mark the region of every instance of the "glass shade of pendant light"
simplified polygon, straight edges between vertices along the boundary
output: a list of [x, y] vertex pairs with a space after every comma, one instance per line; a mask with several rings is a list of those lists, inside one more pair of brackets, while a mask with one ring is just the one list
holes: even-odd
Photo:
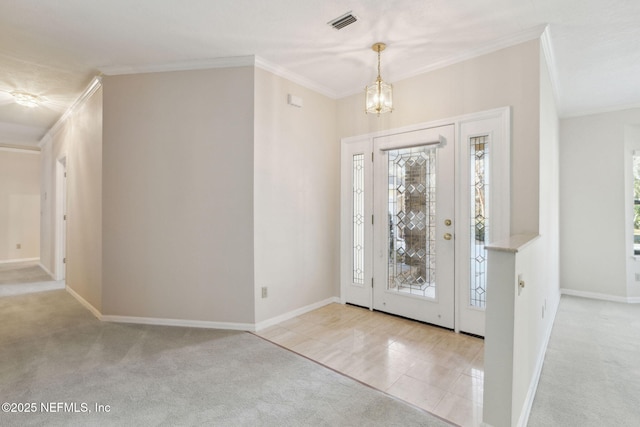
[[366, 113], [377, 114], [378, 116], [382, 113], [385, 113], [393, 111], [392, 91], [392, 85], [383, 81], [380, 74], [380, 52], [386, 48], [386, 44], [379, 42], [372, 45], [372, 50], [376, 52], [378, 57], [377, 68], [378, 74], [375, 82], [365, 88], [365, 109]]

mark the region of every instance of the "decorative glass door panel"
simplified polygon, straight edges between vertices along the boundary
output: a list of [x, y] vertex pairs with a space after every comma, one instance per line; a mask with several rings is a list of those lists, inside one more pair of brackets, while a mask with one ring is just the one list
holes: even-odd
[[469, 149], [470, 155], [469, 163], [470, 167], [470, 217], [470, 274], [469, 281], [470, 291], [469, 306], [484, 309], [486, 303], [485, 294], [487, 284], [486, 279], [487, 264], [485, 244], [489, 235], [488, 207], [489, 193], [488, 177], [489, 167], [488, 163], [489, 155], [489, 135], [471, 137]]
[[436, 203], [436, 166], [437, 148], [423, 146], [388, 151], [389, 200], [389, 261], [387, 290], [434, 299], [436, 295], [436, 235], [435, 231]]
[[373, 170], [371, 156], [372, 147], [370, 138], [342, 145], [342, 175], [343, 179], [341, 191], [342, 204], [341, 221], [342, 225], [341, 250], [343, 257], [341, 264], [341, 273], [342, 291], [344, 302], [366, 307], [372, 307], [372, 291], [371, 282], [373, 274], [372, 269], [373, 248], [372, 211], [372, 174]]
[[378, 310], [450, 328], [454, 327], [454, 165], [454, 130], [453, 125], [402, 133], [374, 139], [374, 153], [377, 159], [374, 168], [374, 211], [375, 215], [374, 240], [374, 278], [373, 307]]
[[[510, 108], [503, 108], [475, 114], [454, 125], [431, 127], [427, 124], [343, 139], [341, 149], [341, 258], [340, 269], [342, 301], [478, 335], [484, 336], [486, 289], [492, 285], [487, 282], [487, 263], [484, 245], [507, 238], [510, 234]], [[460, 141], [453, 141], [458, 134]]]

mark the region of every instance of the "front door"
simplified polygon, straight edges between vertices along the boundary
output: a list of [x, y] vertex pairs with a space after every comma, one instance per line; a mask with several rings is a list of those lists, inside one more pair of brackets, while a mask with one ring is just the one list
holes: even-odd
[[374, 216], [373, 309], [399, 315], [449, 328], [454, 328], [454, 201], [454, 126], [450, 125], [392, 135], [374, 139]]
[[503, 108], [461, 117], [456, 124], [432, 127], [428, 124], [376, 134], [344, 139], [342, 146], [341, 291], [342, 301], [478, 335], [484, 336], [484, 312], [487, 265], [484, 246], [488, 242], [501, 240], [509, 236], [510, 178], [509, 157], [509, 108]]

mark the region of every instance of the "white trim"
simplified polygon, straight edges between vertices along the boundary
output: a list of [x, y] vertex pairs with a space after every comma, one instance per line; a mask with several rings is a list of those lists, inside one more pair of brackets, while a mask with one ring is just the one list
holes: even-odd
[[282, 322], [293, 318], [322, 307], [328, 305], [332, 303], [341, 303], [340, 298], [336, 297], [332, 297], [306, 306], [305, 306], [283, 314], [263, 321], [255, 324], [254, 331], [259, 331]]
[[255, 331], [254, 325], [249, 323], [242, 323], [220, 322], [191, 320], [158, 318], [127, 316], [111, 315], [104, 315], [96, 308], [71, 288], [67, 284], [66, 290], [98, 319], [105, 322], [138, 324], [162, 326], [170, 326], [213, 329], [238, 330], [245, 331]]
[[547, 25], [539, 39], [546, 62], [555, 101], [557, 106], [560, 106], [561, 93], [560, 82], [558, 76], [554, 50], [552, 45], [549, 26]]
[[57, 133], [58, 133], [71, 114], [72, 114], [86, 102], [102, 85], [102, 76], [98, 75], [93, 78], [87, 87], [73, 103], [64, 113], [44, 135], [38, 143], [38, 147], [42, 148], [43, 145], [47, 142], [47, 138], [52, 138]]
[[[496, 151], [493, 162], [498, 164], [501, 172], [500, 176], [493, 178], [502, 184], [500, 193], [508, 196], [502, 198], [502, 206], [509, 206], [511, 188], [509, 179], [511, 172], [510, 156], [511, 148], [511, 106], [506, 106], [442, 119], [373, 132], [366, 134], [347, 137], [341, 139], [341, 169], [343, 176], [347, 176], [343, 158], [347, 152], [346, 145], [367, 141], [372, 141], [378, 138], [394, 135], [450, 125], [455, 125], [455, 144], [460, 145], [461, 130], [464, 125], [485, 120], [495, 119], [500, 121], [498, 130], [503, 140], [503, 149]], [[341, 258], [349, 251], [349, 238], [343, 229], [349, 218], [341, 207]], [[341, 276], [340, 297], [343, 304], [346, 300], [346, 289], [348, 281], [349, 273], [345, 263], [341, 263]], [[510, 210], [498, 208], [502, 215], [501, 220], [504, 224], [504, 228], [500, 234], [510, 235]], [[349, 200], [348, 185], [341, 179], [341, 206], [348, 206]], [[458, 332], [460, 321], [460, 307], [458, 303], [454, 307], [455, 330]], [[455, 222], [459, 222], [461, 214], [458, 209], [461, 203], [457, 199], [455, 217]], [[454, 285], [457, 294], [460, 290], [460, 283], [457, 278]], [[457, 187], [457, 197], [461, 197], [462, 191]], [[459, 247], [456, 243], [456, 256], [459, 256]]]
[[115, 75], [136, 74], [164, 72], [183, 71], [222, 68], [229, 68], [250, 66], [254, 66], [256, 58], [252, 55], [241, 56], [214, 58], [184, 61], [179, 61], [163, 63], [135, 65], [111, 66], [101, 67], [100, 70], [104, 75], [111, 76]]
[[70, 288], [67, 284], [65, 288], [68, 293], [69, 293], [80, 303], [94, 315], [97, 319], [102, 320], [102, 315], [98, 309], [96, 308], [71, 288]]
[[283, 78], [326, 96], [332, 99], [338, 99], [338, 94], [324, 86], [320, 85], [313, 81], [290, 71], [276, 64], [270, 62], [256, 55], [249, 55], [247, 56], [225, 57], [186, 61], [141, 65], [103, 67], [99, 70], [105, 75], [111, 76], [116, 75], [150, 73], [180, 71], [200, 70], [204, 69], [225, 68], [244, 67], [251, 66], [265, 70]]
[[40, 151], [38, 147], [28, 148], [20, 148], [8, 147], [0, 146], [0, 151], [9, 152], [15, 152], [25, 154], [35, 154], [39, 155]]
[[552, 313], [552, 317], [548, 324], [547, 329], [543, 338], [544, 342], [537, 357], [536, 364], [534, 370], [534, 374], [531, 380], [521, 413], [517, 425], [519, 427], [526, 427], [528, 422], [532, 407], [534, 401], [542, 370], [545, 356], [551, 336], [553, 327], [559, 306], [560, 297], [558, 298]]
[[597, 108], [588, 110], [584, 110], [569, 112], [560, 111], [559, 118], [563, 119], [570, 118], [581, 117], [591, 115], [610, 113], [634, 109], [640, 109], [640, 104], [627, 104], [629, 105], [613, 106]]
[[144, 324], [147, 325], [166, 326], [189, 327], [194, 328], [217, 329], [233, 330], [250, 331], [254, 331], [254, 325], [249, 323], [240, 323], [222, 322], [206, 321], [179, 319], [158, 318], [110, 315], [101, 315], [101, 320], [108, 322], [119, 323]]
[[72, 114], [86, 102], [102, 85], [102, 77], [99, 75], [94, 77], [88, 86], [82, 93], [57, 121], [46, 133], [39, 141], [38, 145], [41, 149], [47, 138], [52, 138], [62, 127], [71, 114]]
[[313, 81], [292, 72], [276, 64], [271, 63], [260, 57], [256, 56], [255, 59], [255, 64], [256, 68], [260, 68], [295, 83], [333, 99], [338, 99], [339, 97], [337, 93], [324, 86], [320, 85]]
[[340, 193], [340, 303], [348, 302], [373, 310], [373, 295], [372, 288], [369, 284], [373, 279], [373, 223], [365, 220], [363, 225], [364, 253], [364, 259], [363, 284], [354, 284], [353, 275], [353, 183], [354, 176], [353, 169], [353, 155], [364, 155], [363, 183], [365, 190], [363, 194], [364, 212], [364, 217], [369, 219], [373, 214], [373, 158], [369, 161], [370, 155], [373, 156], [373, 138], [366, 138], [360, 139], [353, 139], [348, 142], [341, 140], [340, 166], [341, 170]]
[[471, 207], [469, 188], [470, 177], [469, 138], [488, 134], [490, 147], [488, 152], [489, 164], [488, 174], [491, 189], [488, 194], [489, 233], [485, 248], [491, 242], [506, 239], [510, 236], [511, 162], [510, 158], [511, 148], [511, 111], [510, 106], [487, 111], [470, 114], [459, 120], [456, 127], [457, 154], [459, 169], [456, 173], [456, 200], [455, 231], [456, 260], [462, 261], [457, 265], [455, 280], [456, 302], [455, 306], [456, 332], [462, 331], [485, 336], [485, 310], [470, 307], [469, 301], [470, 293], [467, 279], [471, 269], [468, 263], [470, 252], [468, 239], [471, 222], [469, 215]]
[[410, 132], [423, 129], [439, 127], [449, 125], [458, 125], [462, 123], [491, 118], [501, 117], [501, 115], [507, 113], [506, 119], [505, 132], [510, 128], [510, 107], [507, 106], [466, 114], [451, 117], [442, 119], [399, 127], [391, 129], [387, 129], [366, 134], [347, 137], [341, 139], [341, 143], [349, 143], [367, 139], [377, 138], [400, 133]]
[[573, 290], [571, 289], [561, 288], [561, 294], [564, 295], [574, 296], [605, 301], [617, 302], [622, 303], [640, 303], [640, 297], [627, 297], [598, 293], [582, 291]]
[[[437, 70], [485, 55], [535, 39], [539, 39], [544, 32], [548, 24], [545, 23], [523, 31], [492, 41], [477, 48], [448, 57], [442, 60], [421, 68], [393, 76], [393, 83]], [[343, 98], [349, 96], [359, 93], [361, 91], [350, 91], [340, 95], [339, 98]]]
[[34, 258], [26, 258], [16, 259], [0, 260], [0, 264], [16, 263], [27, 262], [35, 261], [39, 261], [41, 259], [38, 257]]
[[66, 255], [66, 232], [67, 196], [66, 166], [68, 158], [64, 155], [57, 159], [54, 165], [55, 186], [54, 225], [55, 229], [54, 242], [54, 260], [55, 280], [64, 280], [66, 276], [66, 265], [65, 261]]
[[54, 274], [41, 262], [38, 263], [38, 264], [40, 268], [44, 270], [53, 280], [54, 278]]

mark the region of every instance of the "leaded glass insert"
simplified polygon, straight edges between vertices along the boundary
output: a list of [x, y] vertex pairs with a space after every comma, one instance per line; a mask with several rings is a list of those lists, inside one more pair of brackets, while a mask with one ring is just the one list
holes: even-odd
[[489, 139], [487, 135], [470, 138], [470, 184], [471, 188], [470, 215], [470, 306], [480, 308], [485, 308], [487, 279], [486, 273], [487, 265], [485, 245], [488, 234], [488, 207], [487, 203], [489, 191], [488, 179], [489, 165]]
[[387, 286], [388, 290], [424, 297], [436, 298], [436, 265], [435, 236], [436, 194], [436, 147], [422, 146], [388, 151], [389, 195], [388, 209], [389, 221], [389, 262], [388, 269], [389, 277]]
[[364, 192], [365, 188], [364, 181], [365, 176], [364, 171], [364, 154], [357, 154], [353, 156], [353, 194], [352, 192], [353, 232], [352, 240], [353, 246], [353, 266], [352, 279], [354, 284], [364, 284]]

